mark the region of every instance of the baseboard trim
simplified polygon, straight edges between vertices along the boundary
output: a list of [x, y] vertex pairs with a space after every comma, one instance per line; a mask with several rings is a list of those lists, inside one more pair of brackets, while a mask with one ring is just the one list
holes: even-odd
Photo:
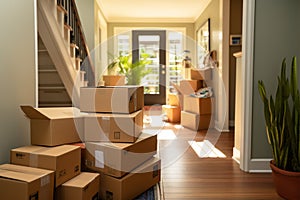
[[233, 154], [232, 159], [238, 163], [239, 165], [240, 163], [240, 150], [238, 150], [235, 146], [233, 149]]
[[249, 172], [252, 173], [270, 173], [272, 172], [270, 168], [270, 160], [273, 160], [271, 159], [251, 159], [249, 165], [250, 163], [249, 168]]
[[215, 129], [220, 132], [230, 132], [230, 130], [228, 129], [224, 129], [220, 127], [218, 121], [215, 121]]

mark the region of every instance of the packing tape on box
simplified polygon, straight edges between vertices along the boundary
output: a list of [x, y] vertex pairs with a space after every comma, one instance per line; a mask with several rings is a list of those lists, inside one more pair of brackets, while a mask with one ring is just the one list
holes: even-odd
[[134, 109], [136, 112], [137, 108], [137, 92], [135, 92], [134, 95]]
[[32, 167], [38, 167], [38, 154], [32, 153], [30, 153], [29, 158], [29, 166]]
[[104, 125], [100, 126], [100, 127], [104, 133], [108, 135], [110, 132], [111, 127], [110, 126], [110, 117], [101, 117], [102, 121], [102, 124]]

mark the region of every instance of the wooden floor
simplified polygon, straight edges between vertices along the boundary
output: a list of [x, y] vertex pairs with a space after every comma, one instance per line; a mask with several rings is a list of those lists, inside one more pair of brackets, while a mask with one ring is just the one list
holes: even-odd
[[[165, 200], [174, 199], [182, 200], [185, 199], [255, 199], [281, 199], [276, 193], [274, 189], [271, 174], [251, 174], [241, 171], [238, 164], [232, 158], [232, 153], [234, 137], [233, 130], [228, 133], [217, 134], [219, 133], [212, 131], [208, 133], [204, 132], [193, 133], [187, 129], [177, 128], [170, 124], [163, 127], [161, 132], [165, 132], [163, 135], [159, 134], [159, 141], [160, 155], [162, 158], [162, 178]], [[227, 157], [217, 158], [199, 158], [193, 149], [188, 145], [184, 145], [192, 138], [199, 142], [206, 140], [216, 144], [215, 147], [223, 153]], [[178, 142], [180, 139], [182, 143]]]

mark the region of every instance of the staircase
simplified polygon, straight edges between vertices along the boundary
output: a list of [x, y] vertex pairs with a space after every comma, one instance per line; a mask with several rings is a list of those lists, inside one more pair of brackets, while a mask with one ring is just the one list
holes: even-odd
[[79, 106], [80, 87], [95, 85], [94, 73], [94, 69], [86, 42], [77, 10], [76, 5], [74, 0], [38, 0], [38, 30], [39, 34], [38, 43], [38, 87], [39, 85], [38, 91], [39, 107]]

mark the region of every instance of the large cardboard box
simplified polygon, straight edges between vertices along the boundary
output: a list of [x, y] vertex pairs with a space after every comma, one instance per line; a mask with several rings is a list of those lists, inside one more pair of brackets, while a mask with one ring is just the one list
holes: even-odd
[[185, 95], [187, 96], [184, 96], [184, 111], [185, 111], [201, 115], [206, 114], [211, 114], [212, 112], [212, 98], [202, 98], [194, 97], [189, 95]]
[[208, 129], [210, 125], [211, 118], [211, 114], [209, 114], [201, 115], [184, 111], [181, 111], [181, 125], [184, 127], [197, 131], [197, 130]]
[[100, 181], [101, 186], [100, 189], [100, 195], [101, 199], [106, 200], [129, 200], [133, 199], [153, 186], [160, 181], [161, 168], [161, 164], [159, 158], [153, 158], [148, 161], [142, 165], [137, 168], [129, 174], [120, 179], [109, 176], [110, 175], [101, 174]]
[[56, 198], [59, 200], [97, 200], [99, 199], [99, 195], [100, 177], [99, 173], [95, 173], [83, 172], [77, 176], [61, 185], [56, 191]]
[[31, 144], [34, 145], [55, 146], [65, 144], [79, 142], [83, 134], [83, 119], [80, 115], [79, 109], [72, 107], [46, 108], [34, 108], [31, 106], [21, 106], [21, 108], [28, 118], [30, 118], [31, 136]]
[[51, 170], [55, 171], [55, 186], [57, 187], [67, 181], [74, 177], [80, 173], [80, 169], [81, 155], [80, 147], [71, 145], [63, 145], [61, 146], [53, 147], [31, 146], [26, 146], [17, 148], [11, 150], [11, 163], [14, 164], [27, 166], [34, 167]]
[[125, 85], [125, 76], [123, 75], [103, 75], [103, 79], [105, 86], [121, 86]]
[[144, 133], [142, 133], [138, 140], [134, 143], [104, 143], [86, 142], [87, 154], [85, 163], [88, 168], [94, 171], [101, 172], [118, 178], [123, 176], [135, 168], [139, 165], [147, 160], [157, 153], [157, 136]]
[[85, 141], [100, 142], [109, 142], [107, 141], [116, 142], [135, 142], [141, 133], [143, 128], [143, 112], [144, 111], [140, 110], [130, 114], [112, 114], [104, 113], [90, 114], [85, 116], [84, 123], [84, 137]]
[[6, 200], [41, 200], [39, 199], [48, 200], [53, 200], [54, 180], [54, 173], [53, 171], [41, 169], [22, 166], [9, 164], [0, 165], [0, 195], [1, 199]]
[[192, 67], [191, 72], [191, 79], [194, 80], [199, 80], [210, 81], [212, 78], [212, 68], [198, 69], [193, 69]]
[[175, 123], [180, 122], [180, 120], [181, 108], [179, 106], [163, 105], [162, 108], [163, 112], [166, 116], [168, 122]]
[[113, 87], [97, 87], [99, 88], [84, 87], [80, 89], [80, 110], [83, 112], [92, 112], [115, 113], [131, 113], [142, 109], [144, 105], [144, 88], [141, 86], [117, 86]]

